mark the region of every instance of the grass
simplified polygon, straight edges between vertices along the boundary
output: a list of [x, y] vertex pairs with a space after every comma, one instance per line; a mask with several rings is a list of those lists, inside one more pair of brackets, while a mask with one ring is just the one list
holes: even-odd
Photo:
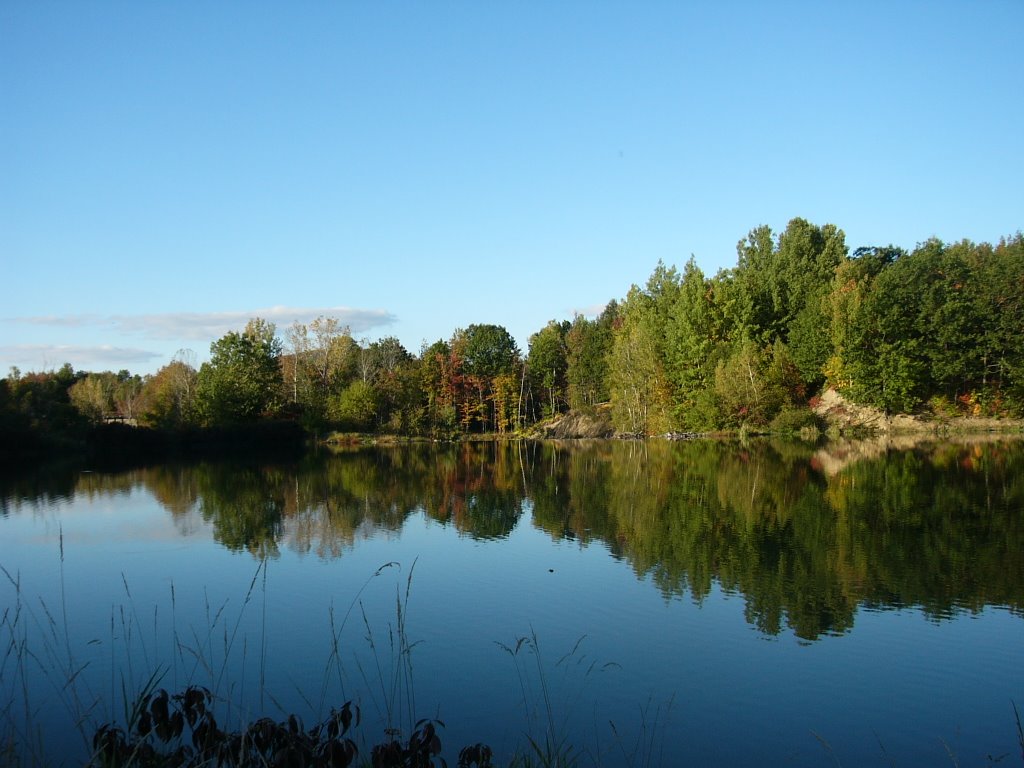
[[[524, 711], [528, 713], [526, 737], [530, 750], [513, 757], [512, 765], [527, 768], [531, 766], [542, 766], [546, 768], [572, 768], [578, 764], [581, 753], [568, 739], [563, 723], [556, 724], [556, 709], [552, 699], [548, 673], [544, 663], [540, 645], [535, 632], [531, 629], [531, 635], [518, 638], [512, 647], [497, 643], [513, 660], [523, 697], [522, 702]], [[556, 668], [561, 667], [566, 659], [575, 655], [584, 638], [580, 637], [570, 654], [557, 661]], [[525, 648], [533, 657], [533, 664], [523, 664], [520, 653]], [[536, 732], [538, 712], [531, 702], [539, 702], [540, 733]]]
[[[0, 690], [17, 692], [0, 700], [0, 757], [3, 765], [56, 766], [77, 741], [81, 755], [93, 755], [95, 735], [102, 726], [119, 720], [130, 727], [139, 720], [145, 702], [169, 676], [176, 685], [181, 677], [191, 681], [204, 675], [214, 692], [210, 695], [230, 709], [236, 692], [226, 677], [228, 662], [241, 642], [244, 666], [248, 645], [240, 636], [241, 618], [254, 598], [261, 579], [265, 588], [266, 562], [260, 562], [236, 618], [230, 621], [226, 602], [214, 607], [206, 595], [206, 629], [183, 636], [176, 621], [177, 594], [171, 584], [171, 660], [163, 666], [156, 661], [158, 643], [165, 633], [160, 623], [159, 607], [154, 606], [151, 635], [125, 578], [121, 575], [126, 602], [111, 609], [107, 639], [93, 638], [81, 649], [73, 649], [64, 572], [64, 540], [60, 533], [59, 598], [54, 610], [43, 600], [26, 599], [20, 577], [0, 565], [0, 570], [15, 595], [0, 619], [0, 640], [3, 650], [0, 660]], [[101, 662], [100, 647], [109, 647], [109, 680], [103, 685], [101, 676], [86, 673]], [[262, 689], [264, 657], [261, 661], [260, 680]]]
[[1022, 762], [1024, 762], [1024, 728], [1022, 725], [1020, 715], [1015, 702], [1011, 702], [1013, 708], [1015, 719], [1017, 732], [1018, 744], [1021, 750], [1020, 755]]
[[619, 765], [631, 768], [650, 768], [664, 763], [668, 719], [674, 702], [653, 706], [650, 701], [640, 712], [641, 729], [632, 740], [623, 738], [613, 720], [598, 727], [594, 743], [589, 746], [578, 744], [569, 737], [576, 731], [570, 722], [571, 714], [581, 711], [589, 686], [605, 683], [600, 677], [619, 668], [616, 662], [602, 662], [589, 658], [584, 650], [586, 636], [581, 636], [569, 650], [552, 664], [547, 661], [536, 633], [532, 629], [529, 635], [520, 637], [512, 644], [496, 643], [512, 659], [522, 698], [521, 704], [526, 717], [524, 736], [526, 744], [511, 757], [511, 768], [575, 768], [582, 765]]
[[[14, 595], [0, 618], [0, 766], [59, 766], [74, 741], [81, 756], [73, 764], [112, 765], [216, 764], [219, 759], [209, 751], [214, 740], [233, 751], [232, 764], [266, 765], [266, 745], [303, 755], [332, 753], [337, 765], [343, 754], [357, 754], [356, 742], [346, 734], [351, 721], [360, 722], [360, 709], [350, 699], [306, 730], [267, 690], [266, 616], [267, 562], [259, 562], [237, 611], [203, 594], [204, 623], [200, 628], [179, 626], [177, 590], [170, 585], [170, 628], [162, 626], [157, 606], [151, 621], [141, 615], [127, 579], [122, 575], [125, 602], [111, 609], [108, 638], [86, 644], [109, 647], [110, 674], [106, 684], [85, 673], [105, 651], [86, 647], [88, 660], [81, 660], [73, 645], [63, 571], [63, 540], [60, 536], [60, 594], [56, 608], [27, 598], [19, 575], [0, 568]], [[417, 644], [409, 639], [408, 614], [416, 562], [395, 590], [395, 620], [382, 628], [371, 622], [362, 594], [374, 579], [401, 565], [389, 561], [370, 575], [340, 617], [330, 608], [331, 640], [317, 702], [299, 692], [311, 712], [327, 712], [334, 685], [343, 693], [355, 678], [362, 682], [368, 706], [378, 714], [386, 740], [362, 750], [377, 765], [429, 765], [439, 754], [441, 721], [417, 719], [413, 651]], [[268, 702], [286, 717], [279, 723], [262, 716], [256, 717], [240, 702], [246, 701], [245, 676], [232, 681], [233, 660], [240, 656], [242, 669], [258, 663], [258, 709], [266, 711]], [[369, 661], [354, 655], [354, 663], [346, 664], [346, 627], [360, 617]], [[243, 633], [243, 620], [262, 596], [260, 639], [255, 651]], [[464, 765], [489, 765], [490, 751], [477, 744], [459, 757]], [[163, 636], [170, 636], [171, 653], [157, 664], [157, 647]], [[213, 712], [235, 726], [222, 729]], [[185, 705], [198, 699], [204, 703], [201, 710]]]

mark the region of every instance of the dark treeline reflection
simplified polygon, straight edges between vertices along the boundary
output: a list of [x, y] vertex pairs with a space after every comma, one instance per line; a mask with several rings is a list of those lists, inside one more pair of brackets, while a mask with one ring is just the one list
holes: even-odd
[[747, 447], [703, 441], [678, 445], [655, 442], [608, 446], [598, 451], [547, 452], [548, 475], [533, 482], [534, 522], [554, 535], [605, 541], [613, 552], [628, 559], [639, 576], [648, 574], [666, 595], [690, 593], [699, 602], [716, 582], [745, 597], [747, 618], [763, 632], [777, 634], [785, 622], [803, 639], [851, 628], [857, 605], [887, 608], [918, 605], [932, 617], [943, 617], [958, 609], [978, 610], [987, 605], [1003, 605], [1019, 612], [1024, 606], [1024, 448], [1021, 444], [951, 445], [893, 452], [851, 463], [831, 477], [816, 469], [822, 463], [813, 450], [790, 444], [755, 443]]
[[419, 513], [472, 537], [491, 539], [507, 536], [532, 506], [532, 524], [554, 538], [601, 543], [670, 598], [684, 595], [701, 602], [715, 585], [744, 596], [748, 620], [764, 633], [778, 634], [785, 625], [806, 640], [851, 629], [857, 609], [918, 606], [934, 619], [995, 604], [1021, 613], [1024, 605], [1024, 446], [1018, 442], [928, 445], [909, 450], [850, 451], [860, 458], [852, 462], [801, 444], [754, 442], [748, 445], [702, 441], [681, 443], [608, 441], [589, 444], [519, 443], [474, 443], [367, 448], [331, 455], [312, 456], [292, 465], [216, 463], [148, 468], [115, 475], [92, 473], [20, 481], [3, 486], [3, 515], [12, 514], [23, 502], [71, 495], [125, 493], [144, 487], [177, 519], [200, 515], [223, 546], [260, 557], [277, 556], [281, 547], [326, 558], [339, 557], [362, 537], [381, 531], [398, 531], [409, 516]]

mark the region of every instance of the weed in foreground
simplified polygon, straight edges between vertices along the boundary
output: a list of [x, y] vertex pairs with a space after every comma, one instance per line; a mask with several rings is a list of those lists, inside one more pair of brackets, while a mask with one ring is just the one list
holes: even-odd
[[[251, 650], [242, 630], [243, 617], [261, 590], [264, 596], [264, 616], [258, 653], [260, 710], [265, 696], [283, 713], [287, 712], [265, 687], [266, 647], [265, 630], [267, 562], [260, 561], [235, 617], [226, 600], [217, 605], [203, 592], [204, 626], [179, 627], [177, 593], [171, 583], [170, 628], [161, 626], [154, 606], [150, 640], [126, 577], [122, 576], [126, 604], [111, 609], [109, 641], [90, 640], [89, 660], [81, 661], [73, 650], [61, 578], [61, 606], [54, 612], [40, 598], [38, 610], [24, 598], [20, 577], [0, 568], [15, 595], [0, 617], [0, 766], [57, 766], [73, 746], [65, 742], [59, 746], [51, 739], [55, 712], [62, 711], [81, 745], [76, 765], [87, 759], [89, 766], [292, 765], [350, 765], [359, 751], [347, 732], [353, 721], [358, 725], [359, 709], [351, 700], [307, 730], [293, 713], [279, 723], [265, 716], [250, 722], [239, 702], [246, 700], [244, 668]], [[343, 693], [348, 676], [342, 663], [345, 627], [358, 607], [362, 617], [372, 661], [355, 660], [368, 696], [384, 726], [384, 741], [364, 750], [374, 768], [444, 764], [440, 756], [441, 720], [416, 720], [411, 643], [407, 625], [415, 563], [395, 593], [396, 619], [382, 635], [371, 623], [361, 597], [372, 580], [399, 563], [390, 562], [378, 568], [358, 591], [339, 622], [331, 609], [331, 642], [318, 707], [303, 696], [310, 711], [323, 713], [332, 696], [328, 680], [336, 681]], [[490, 747], [476, 743], [459, 752], [459, 766], [491, 766]], [[110, 679], [81, 673], [104, 655], [99, 646], [109, 646]], [[161, 637], [171, 637], [171, 655], [158, 661], [157, 646]], [[186, 681], [183, 692], [172, 696], [160, 685], [169, 677], [178, 691], [179, 678]], [[242, 654], [242, 690], [228, 671]], [[155, 667], [148, 677], [139, 673]]]
[[1021, 749], [1021, 759], [1024, 763], [1024, 728], [1022, 725], [1020, 715], [1015, 702], [1011, 701], [1014, 712], [1018, 738], [1018, 743]]
[[663, 764], [665, 748], [664, 738], [667, 731], [667, 724], [674, 702], [674, 695], [667, 703], [655, 705], [650, 700], [640, 711], [641, 728], [630, 745], [619, 733], [614, 722], [610, 721], [609, 726], [614, 738], [615, 750], [622, 761], [622, 765], [632, 768], [652, 768]]
[[[119, 720], [127, 725], [140, 719], [140, 709], [168, 675], [177, 689], [180, 677], [192, 688], [202, 681], [225, 713], [226, 721], [244, 721], [245, 708], [238, 703], [253, 698], [244, 690], [250, 647], [242, 629], [243, 618], [261, 589], [266, 599], [267, 561], [260, 561], [235, 617], [227, 599], [216, 605], [204, 591], [205, 626], [181, 628], [176, 614], [178, 601], [174, 584], [170, 585], [171, 628], [161, 625], [159, 609], [154, 604], [151, 627], [146, 627], [126, 577], [122, 574], [125, 603], [111, 607], [108, 638], [98, 637], [79, 647], [73, 643], [65, 587], [63, 568], [64, 543], [61, 535], [59, 592], [56, 611], [41, 598], [27, 599], [20, 577], [0, 565], [0, 584], [12, 594], [0, 617], [0, 766], [37, 766], [49, 768], [72, 758], [77, 765], [92, 752], [97, 723]], [[265, 634], [266, 604], [259, 660], [259, 699], [262, 710], [265, 690], [266, 645]], [[161, 638], [171, 639], [170, 653], [156, 654]], [[228, 672], [237, 670], [241, 655], [241, 676]], [[109, 678], [98, 670], [109, 666]], [[106, 725], [111, 740], [116, 729]]]
[[[93, 768], [265, 768], [269, 766], [325, 768], [346, 768], [359, 758], [359, 748], [349, 734], [360, 722], [360, 709], [349, 701], [313, 727], [305, 729], [300, 719], [293, 715], [280, 722], [262, 717], [239, 731], [225, 731], [219, 727], [212, 711], [214, 698], [208, 689], [192, 686], [173, 696], [161, 689], [140, 697], [133, 709], [133, 718], [126, 729], [104, 724], [93, 737], [93, 754], [88, 766]], [[375, 768], [436, 768], [447, 765], [441, 755], [442, 746], [438, 731], [444, 724], [437, 720], [419, 720], [407, 740], [392, 739], [373, 746], [370, 752], [370, 764]], [[491, 750], [484, 745], [476, 744], [460, 751], [458, 768], [493, 768]]]
[[[550, 669], [546, 666], [536, 632], [531, 629], [530, 635], [517, 638], [513, 646], [495, 643], [513, 658], [527, 717], [527, 730], [524, 735], [529, 749], [518, 752], [511, 760], [512, 768], [574, 768], [585, 761], [599, 766], [608, 760], [616, 764], [647, 767], [652, 764], [661, 734], [658, 724], [662, 712], [659, 707], [651, 729], [628, 748], [620, 737], [613, 721], [608, 723], [612, 744], [606, 748], [598, 740], [594, 751], [585, 749], [570, 739], [569, 714], [578, 709], [587, 684], [592, 676], [618, 668], [615, 662], [601, 663], [589, 659], [581, 650], [586, 636], [580, 637], [569, 652], [557, 660]], [[556, 702], [552, 684], [566, 695], [565, 702]], [[532, 663], [523, 663], [524, 654], [532, 655]], [[556, 675], [561, 676], [557, 681], [551, 678]]]

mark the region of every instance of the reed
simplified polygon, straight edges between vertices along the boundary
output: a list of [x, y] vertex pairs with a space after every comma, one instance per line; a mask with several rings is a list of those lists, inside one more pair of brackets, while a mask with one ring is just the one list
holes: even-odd
[[604, 748], [598, 738], [593, 749], [583, 747], [571, 738], [570, 714], [579, 710], [585, 692], [595, 677], [619, 667], [615, 662], [601, 662], [588, 658], [583, 649], [586, 636], [578, 638], [571, 649], [549, 666], [536, 633], [531, 627], [530, 635], [518, 637], [512, 645], [495, 643], [512, 658], [522, 698], [522, 708], [526, 714], [525, 747], [512, 756], [510, 765], [514, 768], [573, 768], [584, 763], [601, 766], [614, 757], [616, 765], [619, 756], [632, 757], [623, 747], [613, 722], [608, 722], [614, 748]]
[[[368, 578], [340, 618], [331, 606], [331, 639], [318, 702], [302, 696], [310, 712], [326, 712], [311, 729], [303, 728], [301, 716], [287, 713], [266, 688], [266, 621], [267, 561], [259, 562], [238, 609], [231, 609], [228, 599], [217, 602], [204, 590], [202, 626], [181, 626], [178, 617], [178, 590], [170, 585], [170, 627], [162, 627], [159, 607], [154, 606], [151, 623], [144, 619], [126, 576], [121, 575], [125, 602], [111, 608], [108, 639], [90, 641], [90, 659], [74, 648], [62, 568], [60, 576], [60, 603], [54, 611], [42, 600], [28, 601], [19, 575], [0, 569], [14, 595], [0, 617], [0, 693], [0, 766], [52, 766], [66, 764], [69, 750], [67, 738], [53, 739], [54, 707], [60, 708], [76, 736], [78, 757], [70, 764], [97, 766], [274, 765], [285, 755], [296, 765], [347, 765], [361, 754], [375, 766], [433, 765], [439, 759], [443, 721], [417, 719], [413, 651], [417, 644], [410, 639], [408, 621], [416, 561], [396, 587], [394, 620], [381, 629], [370, 620], [362, 595], [371, 581], [401, 564], [386, 562]], [[344, 660], [354, 646], [344, 635], [355, 614], [361, 615], [370, 664], [353, 654], [369, 706], [378, 712], [383, 738], [361, 737], [349, 728], [362, 720], [359, 705], [349, 698], [340, 708], [328, 707], [332, 679], [343, 693], [351, 682]], [[245, 670], [253, 655], [243, 629], [245, 617], [261, 600], [263, 609], [259, 618], [258, 677], [260, 711], [270, 702], [285, 716], [280, 722], [250, 712], [246, 705]], [[485, 745], [474, 745], [460, 753], [460, 766], [490, 766], [491, 752]], [[108, 651], [110, 670], [105, 685], [84, 672]], [[169, 658], [159, 656], [159, 642], [171, 641]], [[232, 680], [239, 667], [231, 662], [240, 654], [242, 675]]]
[[1022, 763], [1024, 763], [1024, 728], [1022, 725], [1021, 718], [1015, 702], [1011, 701], [1014, 713], [1016, 725], [1018, 741], [1021, 751], [1020, 755], [1021, 757]]

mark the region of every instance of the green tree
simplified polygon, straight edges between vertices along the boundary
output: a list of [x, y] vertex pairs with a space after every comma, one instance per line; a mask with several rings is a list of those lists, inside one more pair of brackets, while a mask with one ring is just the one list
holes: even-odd
[[410, 432], [414, 430], [415, 413], [420, 397], [410, 389], [415, 378], [409, 370], [416, 362], [396, 337], [386, 337], [370, 344], [360, 351], [360, 378], [375, 390], [377, 426], [392, 431]]
[[114, 388], [116, 384], [116, 378], [111, 372], [104, 373], [91, 373], [76, 381], [68, 390], [68, 396], [71, 402], [81, 415], [93, 423], [102, 423], [105, 417], [114, 413]]
[[982, 369], [980, 335], [982, 318], [977, 315], [976, 287], [969, 260], [975, 246], [965, 241], [954, 246], [946, 246], [934, 239], [919, 246], [910, 257], [921, 260], [926, 282], [921, 286], [919, 314], [916, 326], [917, 338], [923, 342], [929, 380], [928, 387], [930, 391], [952, 400], [974, 388], [976, 380]]
[[490, 324], [472, 324], [463, 333], [465, 344], [463, 363], [465, 372], [469, 375], [489, 378], [514, 371], [519, 358], [519, 351], [515, 341], [503, 326]]
[[862, 257], [837, 272], [837, 282], [830, 297], [835, 352], [828, 366], [830, 380], [838, 379], [854, 399], [893, 412], [910, 412], [930, 398], [965, 402], [980, 411], [979, 397], [1001, 399], [987, 390], [990, 359], [1005, 359], [1000, 351], [1020, 348], [1019, 343], [1008, 345], [995, 339], [1007, 337], [994, 329], [1006, 322], [1000, 304], [1009, 308], [1010, 328], [1024, 329], [1012, 309], [1021, 304], [1019, 287], [1013, 299], [1015, 277], [1002, 284], [1010, 290], [991, 293], [992, 277], [1001, 271], [989, 257], [993, 249], [963, 242], [950, 246], [931, 238], [909, 254], [871, 253], [866, 269], [861, 267]]
[[386, 337], [372, 343], [366, 348], [365, 353], [370, 371], [371, 380], [380, 381], [395, 373], [403, 366], [409, 363], [413, 359], [410, 354], [396, 337]]
[[617, 321], [620, 307], [615, 300], [609, 302], [599, 317], [592, 321], [579, 314], [575, 317], [565, 337], [566, 351], [566, 376], [569, 405], [573, 409], [587, 408], [608, 401], [608, 356], [612, 346], [613, 327]]
[[325, 420], [328, 398], [339, 391], [354, 378], [362, 351], [352, 337], [348, 327], [343, 325], [335, 318], [320, 316], [308, 325], [296, 322], [287, 332], [289, 354], [283, 367], [283, 376], [290, 400], [310, 425], [320, 425]]
[[10, 376], [0, 380], [0, 460], [7, 461], [31, 455], [38, 449], [39, 435], [32, 428], [31, 420], [21, 407], [16, 392], [21, 377], [19, 369], [12, 367]]
[[713, 393], [715, 369], [723, 347], [725, 330], [716, 303], [715, 285], [708, 281], [691, 256], [684, 267], [675, 304], [672, 308], [667, 333], [666, 373], [674, 389], [674, 403], [676, 420], [682, 428], [694, 430], [710, 429], [718, 425], [718, 414]]
[[487, 431], [496, 425], [497, 415], [493, 399], [495, 378], [504, 375], [514, 375], [518, 373], [519, 351], [515, 341], [503, 326], [488, 324], [472, 324], [464, 331], [456, 332], [451, 345], [461, 366], [466, 396], [460, 403], [460, 421], [465, 431], [478, 430]]
[[1015, 236], [1003, 239], [994, 247], [984, 244], [977, 247], [969, 257], [975, 286], [973, 297], [975, 304], [974, 314], [979, 323], [976, 343], [979, 367], [974, 377], [985, 406], [992, 414], [1004, 410], [1016, 414], [1024, 413], [1024, 339], [1024, 237], [1019, 231]]
[[805, 403], [806, 399], [806, 385], [786, 344], [779, 340], [767, 347], [760, 348], [751, 340], [741, 340], [733, 345], [728, 356], [721, 360], [716, 368], [714, 386], [722, 421], [729, 426], [766, 426], [783, 408]]
[[617, 429], [635, 434], [656, 434], [673, 430], [676, 423], [673, 412], [672, 387], [666, 369], [670, 343], [670, 328], [680, 295], [680, 280], [677, 270], [659, 261], [643, 289], [632, 286], [621, 309], [620, 320], [616, 324], [608, 360], [608, 380], [613, 422]]
[[384, 376], [379, 387], [383, 404], [381, 408], [384, 415], [378, 419], [383, 427], [394, 434], [421, 435], [428, 433], [429, 424], [428, 417], [429, 410], [421, 370], [422, 364], [419, 359], [411, 357], [392, 372]]
[[844, 232], [831, 224], [817, 226], [801, 218], [794, 218], [789, 222], [785, 231], [779, 236], [778, 247], [773, 259], [774, 313], [782, 330], [782, 339], [788, 343], [791, 326], [799, 313], [808, 307], [818, 308], [815, 299], [827, 291], [831, 285], [836, 269], [847, 257]]
[[633, 286], [622, 306], [621, 319], [614, 331], [608, 362], [609, 369], [608, 380], [613, 424], [620, 431], [638, 435], [660, 434], [673, 429], [669, 384], [665, 374], [663, 350], [664, 336], [655, 297]]
[[546, 417], [561, 412], [567, 404], [567, 382], [566, 377], [568, 365], [566, 336], [571, 327], [568, 321], [559, 322], [552, 320], [541, 330], [530, 337], [527, 364], [532, 391], [536, 393], [540, 406], [540, 415]]
[[790, 347], [793, 358], [806, 381], [815, 386], [824, 381], [823, 368], [830, 354], [827, 337], [822, 331], [827, 325], [827, 306], [823, 301], [830, 291], [836, 268], [847, 258], [844, 232], [831, 224], [817, 226], [801, 218], [793, 218], [774, 244], [771, 229], [763, 226], [751, 231], [738, 245], [738, 263], [734, 273], [738, 297], [735, 309], [738, 337], [749, 338], [761, 344], [770, 344], [780, 339]]
[[519, 397], [521, 393], [521, 378], [511, 373], [504, 373], [493, 378], [491, 384], [491, 399], [493, 404], [494, 422], [494, 429], [500, 434], [506, 434], [514, 431], [521, 426], [520, 418]]
[[243, 332], [230, 332], [211, 344], [211, 361], [203, 364], [198, 374], [196, 400], [198, 410], [204, 423], [208, 425], [221, 425], [255, 421], [261, 416], [273, 414], [278, 406], [282, 387], [281, 359], [282, 344], [275, 336], [275, 325], [259, 318], [249, 321]]
[[7, 380], [3, 408], [4, 414], [0, 415], [0, 447], [0, 455], [17, 456], [32, 456], [55, 447], [63, 447], [81, 439], [83, 429], [88, 423], [71, 402], [68, 390], [85, 375], [76, 373], [70, 364], [66, 364], [56, 371], [23, 373], [13, 367]]
[[462, 370], [461, 350], [464, 345], [462, 338], [457, 335], [453, 339], [454, 345], [440, 339], [420, 351], [420, 380], [426, 403], [426, 415], [429, 430], [435, 437], [449, 438], [458, 433], [459, 412], [464, 396], [465, 385]]
[[144, 405], [144, 381], [141, 376], [131, 374], [126, 369], [122, 369], [116, 375], [113, 391], [114, 416], [131, 424], [136, 424]]
[[143, 398], [144, 382], [140, 376], [131, 374], [126, 369], [115, 373], [109, 371], [87, 374], [74, 383], [68, 390], [70, 400], [83, 416], [95, 423], [114, 418], [134, 423], [143, 409]]
[[858, 248], [850, 258], [837, 267], [830, 290], [823, 301], [830, 344], [830, 352], [824, 368], [827, 383], [839, 390], [849, 392], [853, 385], [849, 363], [856, 357], [860, 323], [866, 319], [862, 312], [862, 305], [870, 293], [875, 279], [885, 267], [905, 255], [903, 251], [891, 245], [883, 248], [875, 247]]
[[338, 422], [343, 429], [363, 432], [371, 430], [376, 422], [378, 407], [378, 394], [373, 385], [358, 378], [336, 395], [332, 395], [329, 401], [329, 415], [332, 421]]
[[918, 328], [922, 292], [928, 282], [924, 261], [907, 256], [898, 259], [886, 267], [877, 275], [852, 321], [851, 343], [845, 351], [846, 359], [844, 371], [848, 381], [847, 390], [856, 401], [881, 408], [888, 412], [908, 412], [914, 409], [927, 395], [927, 360]]
[[731, 305], [729, 314], [735, 337], [743, 336], [758, 341], [766, 341], [779, 333], [782, 327], [777, 312], [783, 302], [781, 293], [783, 289], [776, 267], [774, 237], [770, 227], [763, 225], [750, 231], [737, 245], [737, 264], [729, 276]]

